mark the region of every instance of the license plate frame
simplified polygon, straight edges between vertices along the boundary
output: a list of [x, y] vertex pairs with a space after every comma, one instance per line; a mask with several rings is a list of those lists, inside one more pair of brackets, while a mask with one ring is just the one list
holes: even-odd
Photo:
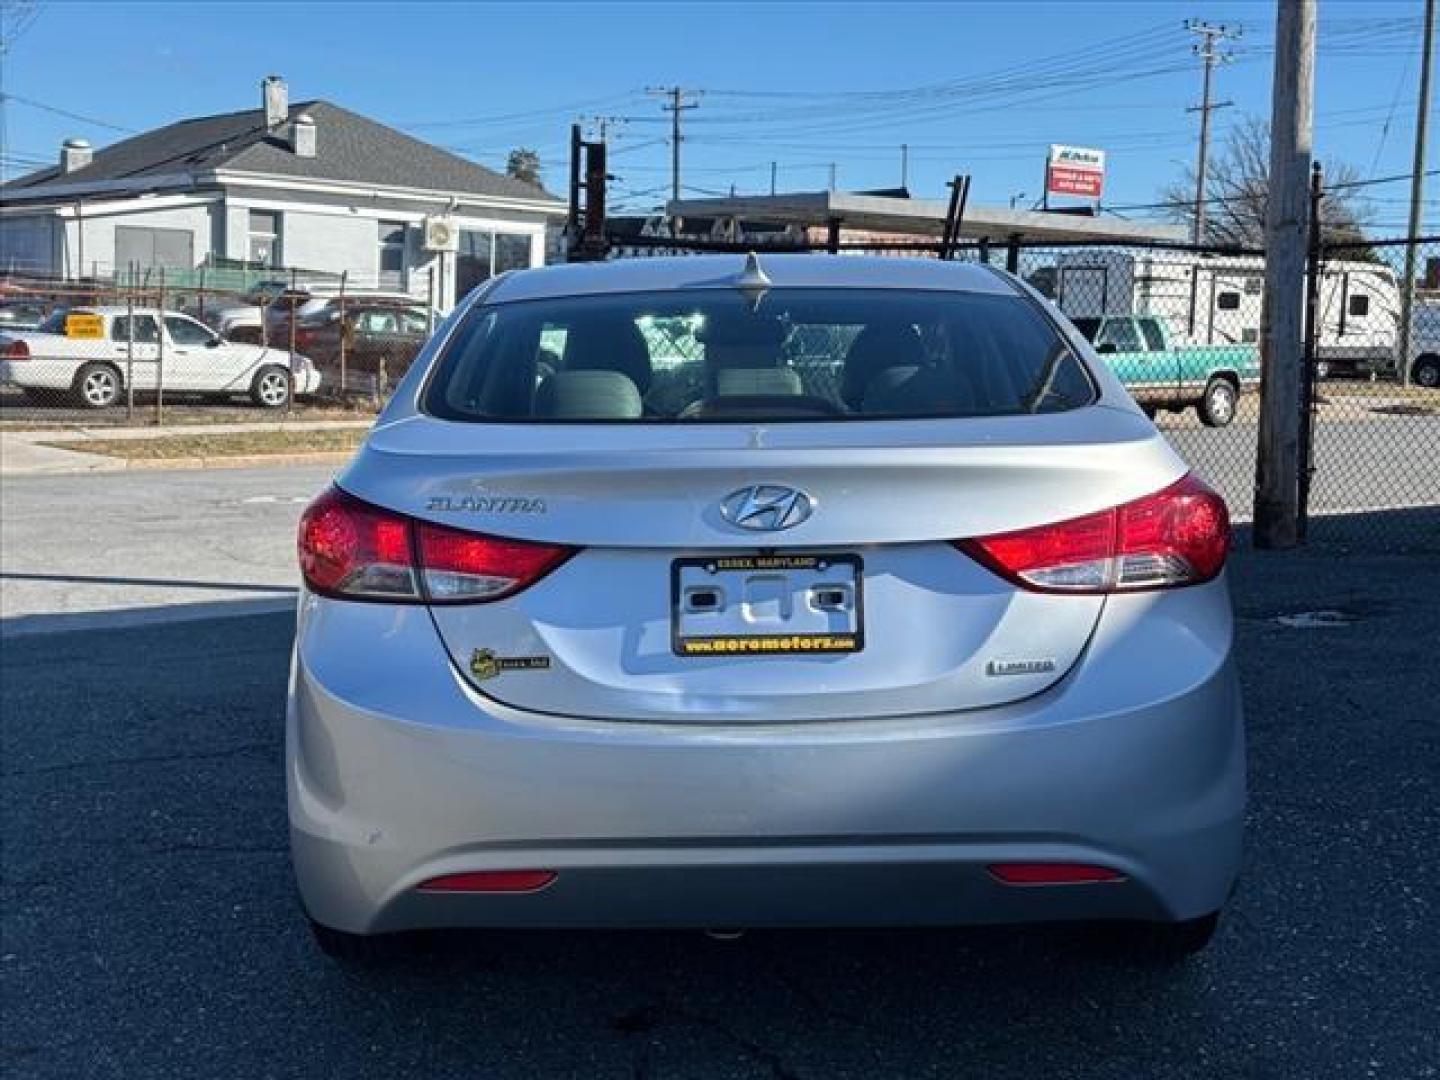
[[[864, 565], [862, 556], [848, 552], [739, 552], [677, 558], [671, 561], [670, 588], [671, 647], [674, 654], [687, 660], [707, 657], [815, 656], [842, 656], [862, 652], [866, 643], [863, 594]], [[798, 606], [796, 594], [802, 592], [806, 610], [796, 626], [697, 634], [689, 632], [697, 621], [706, 621], [687, 609], [687, 592], [697, 582], [713, 581], [717, 587], [755, 581], [783, 575], [791, 606]], [[842, 607], [815, 607], [817, 593], [824, 599], [844, 600]], [[751, 603], [744, 588], [736, 590], [743, 606]], [[797, 583], [793, 576], [811, 575]], [[784, 606], [783, 595], [775, 601]]]

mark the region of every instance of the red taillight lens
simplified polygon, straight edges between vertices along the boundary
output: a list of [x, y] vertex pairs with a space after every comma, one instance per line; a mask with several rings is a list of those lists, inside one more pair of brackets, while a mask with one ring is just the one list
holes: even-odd
[[301, 570], [308, 587], [320, 594], [374, 599], [419, 600], [408, 519], [366, 504], [333, 487], [308, 507], [301, 519], [298, 547]]
[[573, 548], [490, 537], [429, 524], [367, 504], [334, 487], [318, 498], [302, 515], [298, 543], [300, 567], [307, 587], [318, 593], [339, 598], [442, 603], [471, 602], [500, 599], [529, 586], [573, 554]]
[[558, 876], [555, 872], [540, 870], [501, 870], [457, 873], [430, 879], [420, 884], [418, 890], [424, 892], [484, 893], [520, 893], [535, 892], [551, 884]]
[[988, 869], [992, 876], [1005, 884], [1016, 885], [1047, 885], [1116, 882], [1125, 880], [1124, 875], [1108, 867], [1075, 863], [1037, 862], [1033, 863], [1001, 863], [989, 865]]
[[416, 526], [419, 554], [427, 593], [430, 600], [438, 603], [497, 599], [518, 591], [544, 576], [575, 552], [572, 548], [484, 536], [417, 521]]
[[32, 357], [27, 343], [21, 340], [12, 340], [5, 343], [0, 349], [0, 358], [9, 361], [21, 361], [28, 360]]
[[1211, 580], [1222, 570], [1229, 547], [1229, 518], [1224, 501], [1198, 478], [1188, 475], [1163, 490], [1115, 508], [1069, 520], [1004, 534], [958, 541], [957, 546], [999, 574], [1030, 590], [1051, 592], [1089, 593], [1177, 587]]

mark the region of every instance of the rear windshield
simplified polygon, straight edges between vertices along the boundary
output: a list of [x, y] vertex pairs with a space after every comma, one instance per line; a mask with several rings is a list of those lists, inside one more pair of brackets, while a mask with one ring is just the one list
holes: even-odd
[[708, 289], [566, 298], [476, 307], [442, 353], [423, 398], [430, 414], [452, 420], [636, 422], [812, 420], [986, 416], [1062, 411], [1091, 403], [1096, 395], [1087, 373], [1043, 315], [1021, 296], [890, 290], [773, 289], [757, 296], [736, 290]]

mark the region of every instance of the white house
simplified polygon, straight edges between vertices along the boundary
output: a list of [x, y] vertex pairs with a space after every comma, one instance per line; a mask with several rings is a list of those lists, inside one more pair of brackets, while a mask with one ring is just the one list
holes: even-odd
[[0, 271], [59, 277], [107, 277], [163, 267], [193, 285], [196, 267], [267, 267], [306, 277], [347, 275], [353, 287], [405, 290], [446, 309], [493, 272], [544, 263], [546, 226], [564, 217], [565, 205], [540, 187], [493, 171], [323, 100], [290, 105], [284, 81], [272, 76], [263, 81], [261, 109], [183, 120], [94, 151], [84, 140], [66, 140], [58, 164], [0, 186]]

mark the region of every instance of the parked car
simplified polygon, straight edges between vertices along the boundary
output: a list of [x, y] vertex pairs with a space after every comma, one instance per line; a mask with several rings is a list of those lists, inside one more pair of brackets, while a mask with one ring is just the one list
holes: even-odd
[[[242, 296], [239, 303], [226, 303], [214, 296], [206, 305], [213, 308], [210, 320], [221, 335], [233, 340], [244, 340], [246, 329], [255, 328], [254, 344], [259, 342], [265, 306], [292, 293], [289, 284], [283, 280], [269, 280], [256, 283]], [[308, 292], [294, 291], [308, 299]], [[206, 316], [198, 312], [195, 316], [204, 320]]]
[[[334, 291], [288, 290], [272, 299], [263, 310], [264, 328], [260, 330], [258, 322], [255, 327], [238, 328], [230, 333], [232, 338], [272, 343], [283, 346], [289, 344], [292, 320], [297, 330], [303, 322], [317, 318], [329, 311], [337, 310], [342, 300]], [[348, 305], [352, 303], [365, 303], [413, 306], [416, 299], [404, 293], [377, 291], [347, 292], [344, 301]]]
[[347, 371], [375, 376], [390, 386], [403, 375], [427, 339], [432, 325], [439, 322], [426, 308], [369, 302], [346, 303], [343, 316], [338, 304], [331, 304], [300, 322], [296, 334], [296, 347], [322, 368], [339, 369], [343, 339]]
[[275, 349], [225, 341], [214, 330], [180, 312], [98, 306], [57, 310], [37, 331], [0, 331], [0, 384], [18, 387], [30, 397], [51, 401], [66, 393], [82, 406], [99, 409], [115, 405], [125, 392], [129, 376], [136, 391], [152, 392], [162, 385], [166, 393], [246, 394], [260, 407], [277, 408], [287, 405], [292, 393], [309, 395], [320, 387], [320, 374], [306, 358]]
[[[1243, 739], [1225, 564], [1229, 531], [1225, 503], [1188, 470], [1098, 355], [1012, 277], [958, 262], [789, 255], [664, 258], [520, 271], [473, 291], [412, 368], [348, 468], [303, 514], [298, 537], [302, 592], [285, 724], [290, 838], [299, 892], [322, 949], [362, 957], [414, 927], [901, 925], [1117, 919], [1168, 958], [1204, 947], [1238, 874], [1245, 795]], [[682, 319], [701, 347], [668, 349], [660, 367], [641, 320]]]
[[1138, 402], [1152, 414], [1159, 408], [1177, 412], [1192, 405], [1203, 424], [1213, 427], [1227, 426], [1234, 418], [1242, 391], [1258, 385], [1261, 370], [1258, 349], [1251, 345], [1176, 345], [1167, 320], [1154, 316], [1113, 316], [1100, 318], [1074, 318], [1075, 328], [1090, 341]]
[[38, 328], [50, 314], [51, 305], [41, 300], [0, 300], [0, 332]]

